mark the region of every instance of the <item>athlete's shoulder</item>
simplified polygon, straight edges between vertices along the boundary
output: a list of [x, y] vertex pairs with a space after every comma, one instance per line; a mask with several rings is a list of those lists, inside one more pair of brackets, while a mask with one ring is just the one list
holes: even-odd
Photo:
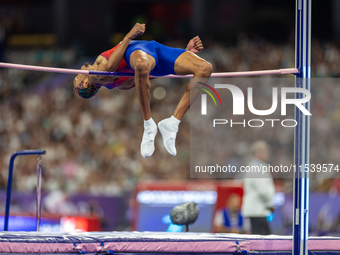
[[120, 43], [114, 46], [114, 47], [101, 53], [100, 56], [102, 56], [107, 59], [110, 57], [113, 52], [114, 51], [115, 51], [120, 44]]
[[103, 63], [107, 64], [105, 63], [107, 63], [107, 59], [102, 55], [98, 55], [95, 61], [95, 64], [99, 65]]

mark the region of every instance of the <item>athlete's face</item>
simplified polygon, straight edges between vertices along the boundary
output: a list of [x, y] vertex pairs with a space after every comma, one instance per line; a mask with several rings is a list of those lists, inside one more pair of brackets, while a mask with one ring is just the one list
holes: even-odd
[[89, 79], [88, 75], [82, 74], [80, 74], [76, 76], [74, 80], [74, 88], [78, 87], [83, 88], [88, 88], [91, 84], [89, 80]]
[[100, 86], [93, 85], [91, 84], [87, 75], [80, 74], [76, 76], [74, 80], [74, 89], [77, 94], [81, 97], [87, 99], [89, 99], [96, 95], [100, 88]]
[[[85, 74], [79, 74], [75, 77], [74, 82], [74, 88], [78, 87], [77, 86], [81, 88], [88, 88], [91, 84], [89, 80], [89, 76]], [[81, 70], [89, 70], [90, 66], [91, 67], [90, 63], [86, 62], [85, 62], [83, 66], [82, 65]]]
[[[80, 97], [88, 99], [94, 97], [92, 96], [96, 95], [100, 88], [100, 86], [95, 85], [91, 84], [89, 77], [89, 75], [85, 74], [78, 74], [75, 78], [73, 82], [74, 82], [74, 89], [75, 91]], [[83, 70], [88, 70], [93, 67], [89, 64], [91, 63], [86, 63], [80, 68]]]

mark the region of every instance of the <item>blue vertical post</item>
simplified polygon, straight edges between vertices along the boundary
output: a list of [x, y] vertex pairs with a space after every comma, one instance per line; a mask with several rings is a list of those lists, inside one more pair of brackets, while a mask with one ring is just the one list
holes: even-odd
[[[308, 211], [309, 205], [309, 172], [304, 170], [309, 167], [310, 157], [310, 116], [305, 115], [295, 106], [295, 118], [298, 124], [295, 128], [295, 141], [294, 150], [295, 158], [294, 191], [293, 200], [294, 198], [293, 223], [293, 255], [308, 255], [308, 227], [309, 215]], [[296, 0], [296, 67], [299, 71], [296, 77], [296, 87], [311, 90], [310, 82], [311, 62], [311, 5], [311, 0]], [[310, 112], [310, 101], [304, 104], [306, 109]], [[298, 93], [295, 98], [303, 98], [302, 94]]]

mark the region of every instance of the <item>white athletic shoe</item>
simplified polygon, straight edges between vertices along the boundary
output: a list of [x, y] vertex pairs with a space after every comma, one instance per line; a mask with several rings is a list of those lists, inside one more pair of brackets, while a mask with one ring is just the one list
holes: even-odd
[[180, 121], [173, 116], [169, 118], [165, 119], [158, 123], [158, 127], [163, 139], [163, 143], [165, 147], [165, 148], [169, 153], [171, 155], [175, 157], [177, 153], [175, 145], [176, 136], [178, 131], [178, 126], [180, 122]]
[[150, 157], [153, 153], [155, 149], [154, 143], [155, 137], [157, 133], [157, 126], [153, 119], [151, 117], [150, 119], [146, 121], [144, 119], [144, 131], [141, 146], [141, 155], [145, 158]]

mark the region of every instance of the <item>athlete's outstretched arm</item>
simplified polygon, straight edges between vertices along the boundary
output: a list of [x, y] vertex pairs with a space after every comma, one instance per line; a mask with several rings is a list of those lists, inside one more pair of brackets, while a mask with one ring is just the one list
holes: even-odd
[[120, 44], [114, 52], [113, 52], [105, 66], [106, 67], [98, 68], [100, 69], [105, 68], [105, 70], [98, 70], [100, 71], [104, 71], [115, 72], [118, 66], [121, 61], [128, 46], [132, 39], [133, 39], [139, 35], [143, 34], [145, 31], [145, 24], [136, 23], [129, 33], [126, 35]]

